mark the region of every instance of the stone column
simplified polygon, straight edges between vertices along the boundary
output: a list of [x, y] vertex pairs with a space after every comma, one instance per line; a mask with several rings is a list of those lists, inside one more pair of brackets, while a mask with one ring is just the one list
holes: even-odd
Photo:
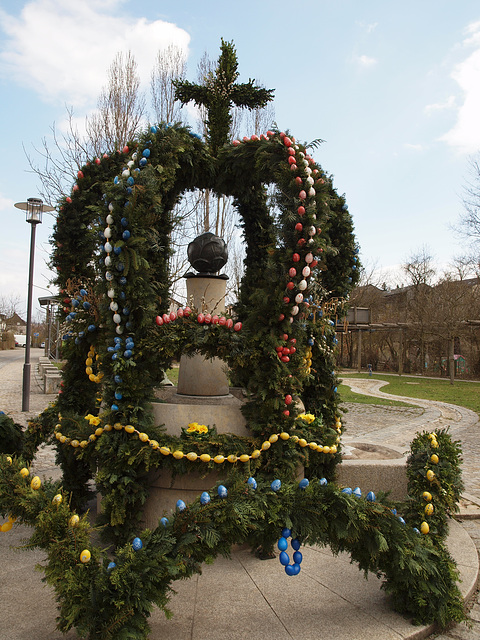
[[[195, 354], [191, 356], [182, 355], [180, 362], [177, 394], [182, 395], [211, 397], [212, 396], [224, 396], [229, 394], [228, 378], [226, 372], [226, 364], [219, 358], [208, 359], [200, 354]], [[220, 276], [192, 275], [187, 275], [187, 296], [188, 304], [202, 313], [219, 314], [225, 312], [226, 278]]]

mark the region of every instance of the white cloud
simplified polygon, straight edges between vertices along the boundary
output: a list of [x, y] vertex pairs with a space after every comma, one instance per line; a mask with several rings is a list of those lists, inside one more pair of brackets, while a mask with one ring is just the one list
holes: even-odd
[[461, 62], [455, 66], [451, 76], [458, 84], [463, 94], [463, 100], [461, 105], [458, 109], [457, 120], [453, 128], [440, 138], [461, 153], [469, 154], [474, 153], [480, 149], [480, 121], [479, 117], [480, 109], [480, 21], [469, 25], [466, 31], [467, 36], [463, 43], [465, 47], [475, 47], [474, 51]]
[[0, 74], [11, 78], [20, 85], [34, 89], [47, 101], [82, 106], [95, 100], [106, 80], [106, 72], [117, 52], [131, 50], [136, 59], [140, 76], [144, 85], [148, 84], [157, 50], [173, 42], [186, 51], [190, 40], [189, 34], [175, 25], [161, 20], [150, 21], [146, 19], [124, 15], [118, 10], [125, 0], [32, 0], [27, 2], [18, 18], [11, 15], [0, 9], [0, 29], [5, 33], [0, 54]]
[[371, 67], [377, 64], [377, 59], [370, 57], [366, 55], [356, 55], [353, 59], [355, 63], [356, 63], [362, 67], [366, 68]]
[[420, 144], [403, 143], [405, 144], [403, 146], [407, 149], [415, 151], [421, 151], [423, 150], [423, 146]]
[[427, 115], [429, 115], [436, 111], [452, 109], [456, 107], [456, 100], [455, 96], [449, 96], [444, 102], [431, 104], [425, 106], [424, 111]]

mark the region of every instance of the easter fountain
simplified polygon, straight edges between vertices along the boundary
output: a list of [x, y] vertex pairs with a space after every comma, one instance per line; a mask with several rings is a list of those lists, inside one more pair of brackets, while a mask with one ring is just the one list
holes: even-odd
[[[243, 402], [242, 389], [229, 387], [226, 365], [220, 358], [206, 358], [199, 353], [181, 355], [177, 386], [164, 386], [156, 391], [158, 402], [152, 403], [156, 423], [165, 425], [166, 433], [180, 437], [182, 426], [197, 423], [215, 427], [218, 433], [231, 433], [241, 436], [248, 436], [249, 432], [240, 409]], [[187, 253], [190, 264], [197, 273], [188, 272], [185, 276], [188, 304], [204, 317], [205, 324], [219, 322], [218, 314], [224, 314], [225, 310], [226, 283], [228, 276], [217, 273], [226, 265], [228, 254], [224, 240], [208, 232], [201, 235], [188, 245]], [[220, 474], [214, 471], [203, 475], [198, 472], [172, 477], [171, 471], [164, 469], [157, 469], [151, 472], [150, 495], [143, 515], [147, 526], [154, 526], [164, 512], [174, 508], [178, 498], [188, 502], [194, 500], [201, 491], [208, 489], [218, 481]], [[219, 321], [227, 322], [224, 315]]]

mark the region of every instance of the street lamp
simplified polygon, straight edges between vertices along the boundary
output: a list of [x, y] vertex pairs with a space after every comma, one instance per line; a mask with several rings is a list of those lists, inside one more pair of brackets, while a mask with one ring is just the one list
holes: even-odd
[[30, 375], [31, 371], [30, 356], [31, 334], [32, 301], [33, 285], [34, 259], [36, 225], [42, 223], [42, 215], [44, 211], [54, 211], [53, 207], [43, 204], [43, 200], [36, 198], [29, 198], [27, 202], [23, 202], [14, 204], [16, 208], [26, 211], [26, 220], [31, 226], [30, 258], [29, 263], [29, 274], [28, 287], [27, 310], [26, 343], [25, 348], [25, 362], [23, 372], [22, 407], [22, 411], [28, 411], [30, 403]]

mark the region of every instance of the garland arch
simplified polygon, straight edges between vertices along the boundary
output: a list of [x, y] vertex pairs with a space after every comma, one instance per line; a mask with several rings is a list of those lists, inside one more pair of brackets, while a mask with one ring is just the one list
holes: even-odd
[[[55, 586], [60, 607], [59, 627], [63, 632], [73, 627], [92, 638], [148, 637], [148, 618], [153, 602], [167, 611], [171, 581], [200, 571], [201, 563], [243, 541], [270, 551], [282, 532], [286, 539], [294, 532], [296, 544], [329, 544], [333, 551], [347, 550], [364, 571], [383, 572], [398, 608], [421, 621], [460, 619], [463, 614], [454, 565], [442, 543], [417, 533], [393, 512], [391, 503], [341, 489], [331, 482], [339, 456], [341, 431], [334, 366], [335, 319], [358, 276], [358, 261], [351, 219], [343, 197], [337, 195], [330, 179], [295, 139], [277, 131], [225, 146], [214, 159], [202, 141], [185, 127], [160, 125], [112, 156], [99, 157], [81, 169], [70, 196], [61, 205], [54, 233], [52, 262], [63, 297], [65, 330], [63, 388], [56, 405], [47, 410], [30, 430], [55, 438], [64, 473], [63, 488], [31, 480], [19, 460], [1, 459], [2, 508], [13, 518], [37, 523], [31, 542], [48, 550], [47, 579]], [[185, 191], [201, 187], [232, 196], [241, 216], [247, 248], [245, 273], [234, 319], [214, 320], [188, 310], [168, 314], [168, 263], [174, 206]], [[173, 357], [192, 350], [225, 358], [237, 383], [249, 393], [245, 413], [252, 435], [249, 439], [215, 434], [197, 438], [195, 427], [178, 439], [167, 435], [153, 421], [149, 403]], [[152, 531], [140, 531], [141, 510], [148, 493], [148, 469], [161, 466], [180, 474], [198, 468], [229, 467], [226, 481], [189, 505], [181, 504]], [[80, 518], [73, 512], [94, 469], [96, 484], [103, 497], [103, 520], [112, 547], [108, 553], [93, 545], [87, 517]], [[294, 477], [299, 464], [304, 465], [306, 478], [299, 484]], [[274, 183], [275, 195], [268, 201], [264, 185]], [[301, 414], [294, 397], [300, 397], [309, 413]], [[294, 576], [298, 568], [286, 562], [286, 573]], [[448, 447], [440, 434], [437, 444]], [[68, 580], [58, 580], [68, 570]]]

